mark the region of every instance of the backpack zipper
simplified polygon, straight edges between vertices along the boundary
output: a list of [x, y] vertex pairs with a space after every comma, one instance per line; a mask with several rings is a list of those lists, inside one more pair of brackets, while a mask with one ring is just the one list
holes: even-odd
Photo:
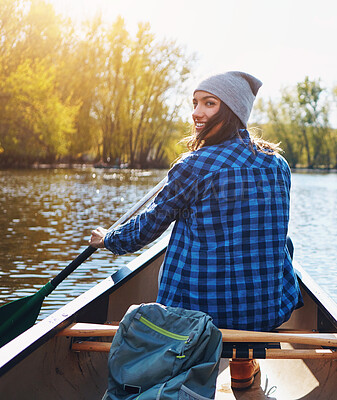
[[176, 334], [162, 328], [156, 325], [142, 316], [140, 316], [139, 321], [155, 331], [161, 334], [176, 340], [184, 341], [188, 341], [189, 337], [190, 336]]

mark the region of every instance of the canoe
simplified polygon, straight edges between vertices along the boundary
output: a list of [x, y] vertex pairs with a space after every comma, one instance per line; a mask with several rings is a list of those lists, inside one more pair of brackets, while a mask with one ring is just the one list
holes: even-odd
[[[168, 242], [167, 236], [118, 271], [34, 326], [0, 349], [0, 391], [2, 399], [14, 399], [83, 400], [101, 399], [107, 387], [107, 357], [110, 337], [103, 336], [92, 338], [64, 336], [65, 328], [80, 326], [96, 327], [92, 324], [108, 324], [109, 329], [117, 324], [130, 305], [151, 302], [156, 300], [158, 272], [164, 256]], [[336, 398], [337, 388], [337, 364], [333, 349], [316, 345], [314, 349], [307, 344], [295, 344], [285, 338], [280, 350], [271, 348], [266, 350], [266, 358], [260, 360], [261, 370], [251, 388], [243, 391], [233, 391], [230, 386], [230, 378], [227, 358], [222, 358], [217, 383], [216, 400], [242, 399], [288, 399], [322, 399], [327, 400]], [[337, 306], [299, 265], [295, 263], [305, 304], [301, 309], [295, 311], [289, 321], [279, 328], [283, 335], [292, 337], [292, 333], [304, 332], [309, 337], [322, 335], [316, 332], [337, 333]]]

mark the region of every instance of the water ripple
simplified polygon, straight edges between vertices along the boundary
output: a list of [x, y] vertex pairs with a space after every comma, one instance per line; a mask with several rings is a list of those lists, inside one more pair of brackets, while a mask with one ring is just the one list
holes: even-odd
[[[86, 248], [91, 230], [99, 225], [108, 227], [122, 215], [164, 177], [165, 171], [71, 169], [65, 170], [49, 170], [0, 171], [0, 275], [1, 283], [0, 304], [32, 294], [54, 277], [73, 259]], [[295, 257], [333, 299], [337, 300], [336, 280], [337, 196], [337, 174], [305, 174], [293, 173], [290, 232], [295, 245]], [[39, 319], [43, 318], [131, 261], [140, 251], [133, 255], [115, 256], [106, 250], [101, 250], [96, 252], [45, 299]]]

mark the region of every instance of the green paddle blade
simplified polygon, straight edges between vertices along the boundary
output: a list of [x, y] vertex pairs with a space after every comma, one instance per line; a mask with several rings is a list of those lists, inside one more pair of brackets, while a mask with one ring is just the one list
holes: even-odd
[[0, 309], [0, 347], [1, 347], [28, 329], [33, 326], [39, 314], [45, 296], [51, 292], [53, 288], [49, 281], [49, 283], [39, 290], [36, 294], [16, 300], [4, 305]]

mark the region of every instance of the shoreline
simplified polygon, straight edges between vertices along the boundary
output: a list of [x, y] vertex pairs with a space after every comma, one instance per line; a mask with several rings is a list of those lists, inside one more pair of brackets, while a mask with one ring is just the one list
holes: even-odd
[[88, 163], [71, 163], [73, 164], [65, 163], [54, 163], [56, 164], [40, 163], [42, 164], [22, 165], [23, 166], [18, 165], [8, 166], [0, 165], [0, 170], [26, 170], [61, 169], [96, 169], [119, 170], [135, 170], [133, 169], [142, 170], [161, 169], [165, 170], [170, 168], [168, 167], [139, 167], [141, 166], [132, 167], [121, 165], [122, 166], [110, 165], [104, 165]]
[[[56, 163], [54, 164], [42, 163], [40, 164], [33, 164], [29, 166], [18, 166], [20, 165], [12, 166], [0, 166], [0, 170], [13, 170], [52, 169], [97, 169], [120, 170], [129, 170], [138, 169], [142, 170], [159, 169], [169, 169], [169, 167], [165, 168], [133, 168], [126, 166], [101, 165], [92, 163]], [[328, 168], [324, 167], [320, 168], [296, 167], [290, 167], [292, 172], [305, 173], [337, 173], [337, 168]]]
[[306, 173], [337, 173], [337, 169], [333, 168], [316, 168], [298, 167], [291, 167], [291, 171], [293, 172]]

